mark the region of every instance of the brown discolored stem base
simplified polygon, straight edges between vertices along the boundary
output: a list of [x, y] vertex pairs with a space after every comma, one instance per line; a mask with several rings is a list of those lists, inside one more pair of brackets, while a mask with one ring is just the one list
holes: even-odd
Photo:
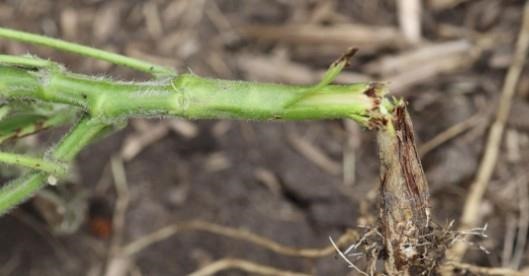
[[381, 184], [380, 189], [380, 220], [386, 256], [385, 263], [385, 270], [390, 275], [430, 275], [436, 268], [438, 261], [443, 258], [444, 250], [440, 253], [435, 250], [436, 242], [436, 236], [430, 220], [429, 193], [428, 185], [415, 144], [412, 124], [403, 102], [393, 110], [392, 118], [385, 127], [379, 130], [377, 140], [379, 149]]

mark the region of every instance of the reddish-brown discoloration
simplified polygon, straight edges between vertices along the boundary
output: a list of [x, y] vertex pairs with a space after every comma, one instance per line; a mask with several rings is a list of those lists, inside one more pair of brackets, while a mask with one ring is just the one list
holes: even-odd
[[395, 129], [400, 135], [397, 135], [399, 148], [399, 156], [403, 174], [406, 180], [406, 184], [408, 188], [409, 198], [415, 208], [419, 208], [419, 210], [429, 207], [429, 193], [428, 186], [422, 167], [418, 153], [415, 146], [415, 140], [411, 122], [404, 106], [398, 106], [395, 111], [396, 116]]
[[371, 98], [376, 99], [380, 101], [383, 95], [382, 95], [381, 91], [383, 90], [385, 85], [383, 83], [377, 82], [371, 82], [368, 87], [365, 91], [364, 94]]
[[380, 109], [382, 101], [384, 94], [384, 88], [385, 90], [384, 84], [380, 83], [372, 82], [374, 83], [370, 83], [366, 90], [363, 93], [371, 99], [373, 104], [370, 110], [370, 118], [367, 127], [370, 129], [381, 129], [386, 127], [388, 123], [388, 116], [381, 113]]
[[370, 83], [368, 89], [363, 93], [369, 97], [374, 98], [378, 97], [377, 96], [376, 89], [377, 88], [376, 84], [372, 83]]
[[371, 129], [379, 129], [383, 128], [387, 125], [388, 121], [387, 118], [380, 116], [382, 117], [373, 117], [369, 122], [368, 128]]
[[36, 133], [47, 129], [49, 128], [45, 121], [36, 121], [34, 125], [34, 129], [31, 131], [24, 132], [22, 128], [17, 128], [11, 135], [6, 138], [5, 139], [5, 140], [10, 141], [22, 138]]

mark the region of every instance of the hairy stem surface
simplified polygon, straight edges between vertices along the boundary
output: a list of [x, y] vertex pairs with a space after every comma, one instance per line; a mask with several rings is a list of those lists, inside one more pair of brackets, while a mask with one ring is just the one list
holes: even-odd
[[387, 89], [383, 84], [361, 83], [345, 85], [292, 86], [288, 85], [209, 79], [190, 74], [185, 74], [163, 80], [148, 82], [120, 82], [71, 73], [60, 70], [46, 68], [33, 70], [8, 66], [0, 66], [0, 96], [10, 100], [36, 100], [71, 105], [84, 109], [93, 117], [107, 122], [131, 117], [174, 116], [195, 119], [229, 118], [236, 119], [268, 120], [273, 119], [296, 120], [350, 118], [369, 128], [377, 127], [392, 107], [391, 103], [383, 98]]

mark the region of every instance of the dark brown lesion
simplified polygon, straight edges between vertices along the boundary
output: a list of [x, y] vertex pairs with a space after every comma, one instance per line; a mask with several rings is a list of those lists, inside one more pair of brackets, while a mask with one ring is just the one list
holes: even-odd
[[376, 90], [378, 86], [376, 83], [370, 83], [368, 87], [364, 93], [367, 96], [371, 98], [377, 98], [377, 95]]
[[5, 141], [11, 141], [23, 138], [40, 132], [48, 129], [49, 127], [44, 120], [38, 120], [32, 124], [24, 127], [20, 127], [15, 129], [10, 133], [5, 134], [0, 136], [0, 143], [4, 142]]
[[372, 100], [372, 106], [368, 112], [368, 118], [367, 126], [369, 129], [373, 129], [377, 130], [386, 128], [389, 122], [390, 115], [386, 114], [381, 111], [382, 107], [381, 107], [387, 88], [384, 83], [376, 82], [371, 82], [363, 93], [365, 95]]
[[[405, 106], [400, 106], [395, 109], [396, 118], [395, 123], [396, 136], [398, 140], [398, 154], [402, 171], [408, 190], [408, 198], [419, 215], [423, 214], [427, 215], [425, 208], [429, 208], [429, 190], [428, 185], [421, 162], [419, 155], [416, 148], [414, 134], [411, 121], [409, 115], [405, 109]], [[422, 220], [427, 219], [426, 217], [421, 217]]]
[[343, 64], [343, 67], [346, 67], [350, 65], [350, 61], [354, 55], [358, 52], [358, 48], [350, 48], [339, 58], [332, 63], [331, 66], [331, 67], [335, 67], [341, 64]]
[[388, 123], [388, 119], [384, 117], [372, 117], [368, 122], [368, 126], [366, 126], [370, 129], [381, 129], [385, 127]]
[[380, 102], [385, 95], [386, 85], [385, 83], [381, 82], [370, 82], [367, 88], [364, 92], [365, 95]]

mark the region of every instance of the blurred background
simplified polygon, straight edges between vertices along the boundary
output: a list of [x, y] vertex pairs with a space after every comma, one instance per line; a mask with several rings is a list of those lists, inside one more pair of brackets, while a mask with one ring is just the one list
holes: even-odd
[[[303, 122], [191, 121], [155, 118], [131, 120], [127, 128], [91, 146], [81, 154], [76, 163], [76, 174], [58, 188], [47, 190], [0, 219], [0, 275], [185, 275], [221, 258], [239, 258], [278, 268], [318, 275], [356, 275], [334, 254], [315, 259], [283, 256], [252, 244], [201, 231], [183, 231], [141, 249], [129, 258], [116, 259], [112, 251], [167, 225], [199, 220], [248, 230], [283, 244], [300, 248], [321, 248], [329, 245], [329, 235], [336, 239], [348, 229], [375, 223], [378, 213], [376, 202], [378, 166], [374, 135], [345, 120]], [[60, 38], [124, 54], [208, 77], [297, 84], [315, 84], [329, 64], [349, 47], [360, 48], [350, 67], [337, 80], [343, 83], [378, 80], [388, 81], [393, 95], [408, 99], [417, 135], [417, 142], [430, 185], [433, 217], [442, 225], [459, 220], [469, 187], [475, 175], [485, 148], [488, 128], [494, 119], [506, 73], [513, 60], [515, 44], [522, 20], [524, 0], [432, 0], [428, 1], [354, 0], [157, 0], [149, 1], [2, 0], [0, 4], [0, 25]], [[478, 265], [520, 268], [529, 265], [526, 242], [529, 219], [528, 171], [529, 155], [529, 79], [524, 72], [516, 89], [494, 172], [480, 209], [489, 237], [470, 247], [465, 260]], [[1, 53], [20, 54], [31, 53], [63, 63], [71, 71], [126, 80], [146, 80], [146, 76], [100, 62], [54, 51], [0, 40]], [[4, 146], [4, 150], [43, 151], [60, 137], [60, 133], [46, 132]], [[4, 182], [14, 175], [14, 168], [0, 167]], [[112, 227], [115, 213], [122, 214], [123, 227]], [[247, 275], [241, 271], [231, 270], [220, 275]]]

